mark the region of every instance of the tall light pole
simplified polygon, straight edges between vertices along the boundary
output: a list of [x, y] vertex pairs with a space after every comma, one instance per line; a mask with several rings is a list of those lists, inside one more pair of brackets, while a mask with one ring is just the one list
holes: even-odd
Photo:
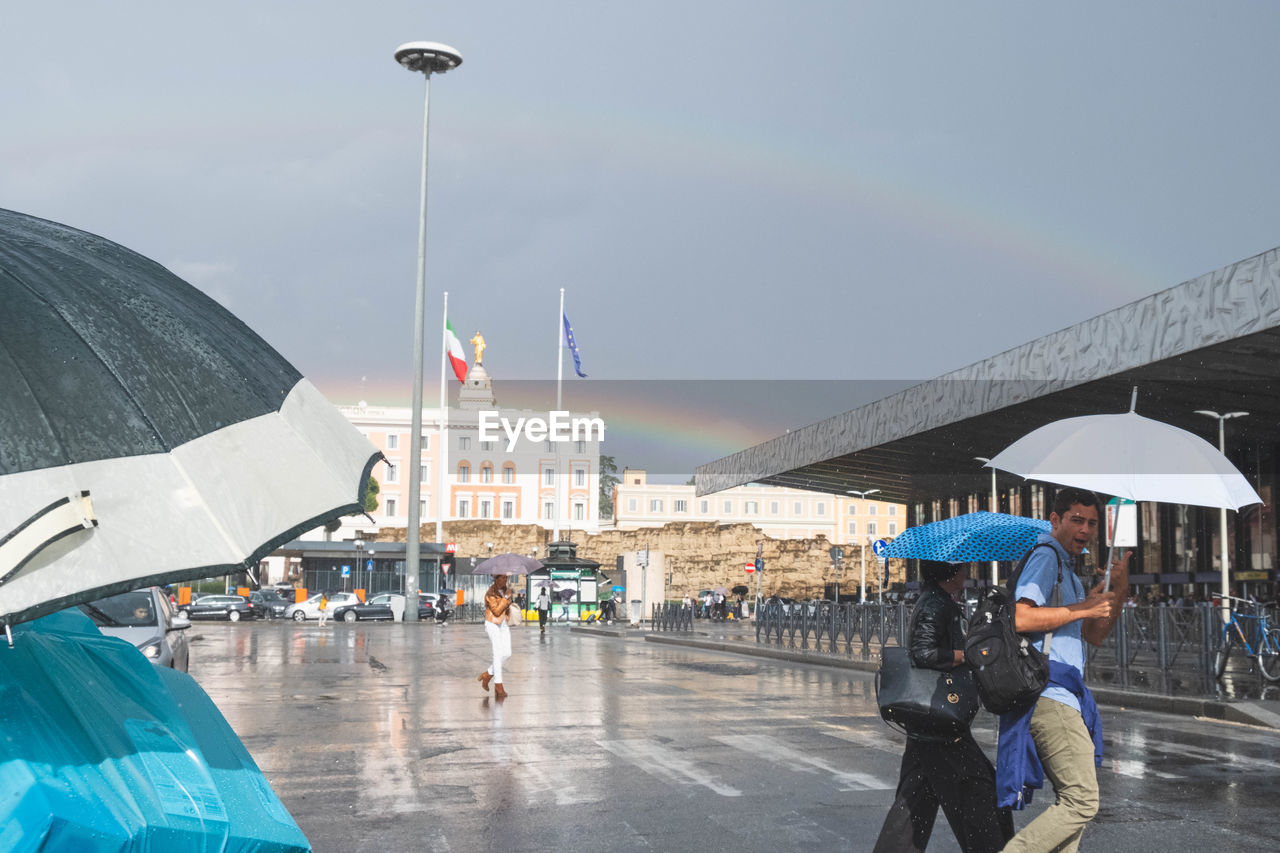
[[[999, 512], [998, 492], [997, 483], [997, 473], [994, 467], [991, 470], [991, 479], [990, 512], [995, 513]], [[994, 588], [998, 583], [998, 561], [993, 560], [991, 563], [991, 583]], [[988, 457], [972, 457], [977, 461], [987, 464], [991, 461]]]
[[[865, 580], [866, 576], [865, 567], [865, 546], [869, 539], [864, 526], [864, 533], [858, 538], [865, 541], [860, 541], [861, 574], [859, 596], [859, 604], [865, 604]], [[862, 491], [854, 490], [846, 490], [848, 494], [855, 495], [861, 500], [865, 500], [868, 495], [880, 492], [879, 488]]]
[[[1220, 552], [1221, 574], [1221, 613], [1224, 624], [1230, 619], [1229, 585], [1228, 577], [1229, 569], [1228, 561], [1229, 555], [1227, 532], [1227, 509], [1223, 506], [1220, 510]], [[1219, 451], [1225, 455], [1225, 421], [1234, 418], [1248, 416], [1248, 412], [1238, 411], [1221, 414], [1208, 410], [1196, 410], [1195, 413], [1218, 419]]]
[[355, 551], [355, 557], [353, 570], [354, 572], [354, 582], [358, 589], [358, 579], [362, 561], [361, 557], [364, 547], [363, 540], [357, 539], [353, 543]]
[[[423, 73], [425, 78], [423, 137], [421, 164], [421, 192], [419, 226], [417, 283], [414, 316], [414, 339], [413, 343], [414, 375], [412, 394], [410, 453], [409, 515], [406, 540], [405, 593], [410, 600], [417, 600], [420, 563], [420, 525], [421, 463], [426, 271], [426, 232], [430, 78], [433, 73], [444, 73], [462, 64], [462, 57], [455, 49], [436, 42], [411, 42], [401, 45], [395, 52], [396, 61], [410, 71]], [[417, 621], [418, 610], [416, 606], [406, 608], [405, 621]], [[442, 495], [437, 497], [437, 510], [441, 509]]]

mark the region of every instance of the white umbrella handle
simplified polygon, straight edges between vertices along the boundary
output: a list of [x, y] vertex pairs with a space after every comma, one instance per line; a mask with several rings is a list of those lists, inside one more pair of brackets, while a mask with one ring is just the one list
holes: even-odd
[[43, 508], [0, 539], [0, 584], [5, 582], [38, 553], [54, 542], [78, 530], [91, 528], [98, 525], [88, 491], [82, 491], [63, 498]]

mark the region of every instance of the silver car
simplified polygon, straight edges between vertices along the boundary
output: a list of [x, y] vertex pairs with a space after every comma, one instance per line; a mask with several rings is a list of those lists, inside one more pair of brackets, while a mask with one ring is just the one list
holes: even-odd
[[121, 638], [133, 644], [156, 665], [167, 666], [186, 672], [189, 664], [189, 648], [185, 631], [191, 624], [185, 613], [176, 613], [165, 592], [157, 587], [150, 587], [119, 594], [80, 605], [80, 609], [94, 621], [104, 635]]

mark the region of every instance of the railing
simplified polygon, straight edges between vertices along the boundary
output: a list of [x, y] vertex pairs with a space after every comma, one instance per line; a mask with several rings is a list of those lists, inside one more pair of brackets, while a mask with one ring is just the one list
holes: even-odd
[[[1153, 606], [1126, 607], [1106, 641], [1097, 648], [1086, 643], [1086, 670], [1091, 681], [1119, 686], [1157, 686], [1176, 683], [1213, 693], [1212, 660], [1221, 638], [1221, 620], [1217, 610], [1208, 603], [1193, 607]], [[876, 660], [881, 645], [901, 645], [909, 632], [913, 604], [835, 604], [828, 602], [764, 602], [758, 608], [753, 627], [757, 644], [824, 654], [840, 654], [866, 661]], [[675, 603], [653, 606], [651, 631], [693, 631], [693, 610]], [[967, 604], [965, 617], [972, 615], [973, 602]]]

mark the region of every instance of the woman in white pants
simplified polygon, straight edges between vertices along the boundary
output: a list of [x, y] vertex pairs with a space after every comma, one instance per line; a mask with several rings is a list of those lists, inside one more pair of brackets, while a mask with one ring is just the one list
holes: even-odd
[[510, 630], [507, 621], [507, 612], [511, 605], [511, 591], [507, 586], [507, 575], [496, 575], [492, 584], [485, 593], [485, 630], [491, 642], [493, 653], [493, 664], [478, 676], [484, 691], [488, 691], [492, 679], [496, 698], [503, 699], [507, 694], [503, 686], [502, 663], [511, 656]]

